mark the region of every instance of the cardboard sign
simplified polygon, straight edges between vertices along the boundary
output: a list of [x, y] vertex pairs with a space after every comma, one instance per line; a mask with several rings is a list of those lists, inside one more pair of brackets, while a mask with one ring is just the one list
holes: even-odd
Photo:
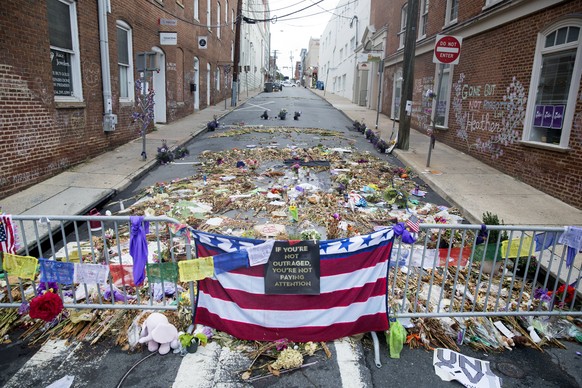
[[265, 294], [293, 294], [316, 295], [320, 295], [320, 266], [319, 243], [312, 241], [303, 241], [292, 243], [288, 241], [277, 241], [274, 246], [265, 269]]

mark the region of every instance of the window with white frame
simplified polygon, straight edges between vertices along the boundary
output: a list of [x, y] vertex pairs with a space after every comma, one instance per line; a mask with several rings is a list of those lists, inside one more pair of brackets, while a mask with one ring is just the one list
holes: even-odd
[[50, 54], [52, 66], [52, 75], [55, 100], [62, 101], [82, 101], [82, 90], [78, 33], [76, 10], [76, 2], [67, 0], [47, 0], [50, 48]]
[[447, 0], [446, 13], [445, 18], [445, 22], [448, 26], [448, 24], [457, 23], [458, 13], [459, 0]]
[[502, 1], [505, 1], [503, 0], [486, 0], [485, 5], [485, 7], [488, 7], [498, 3]]
[[228, 25], [228, 18], [229, 8], [229, 4], [228, 0], [225, 0], [225, 26]]
[[194, 18], [195, 20], [199, 20], [199, 0], [194, 0], [193, 5], [194, 14]]
[[217, 25], [216, 29], [217, 33], [217, 37], [220, 38], [221, 36], [221, 25], [220, 27], [221, 19], [220, 21], [221, 15], [221, 6], [220, 2], [217, 2], [217, 8], [216, 25]]
[[399, 34], [399, 48], [403, 48], [404, 46], [406, 35], [407, 14], [408, 12], [408, 5], [406, 2], [401, 9], [401, 22]]
[[119, 91], [119, 99], [123, 102], [131, 102], [134, 98], [133, 81], [133, 64], [132, 55], [133, 51], [132, 46], [132, 31], [128, 24], [122, 21], [117, 21], [117, 43], [118, 65]]
[[215, 89], [218, 91], [220, 91], [221, 84], [220, 79], [220, 67], [217, 66], [215, 70]]
[[[450, 96], [452, 77], [451, 78], [452, 67], [448, 64], [438, 64], [436, 67], [436, 74], [435, 78], [436, 82], [434, 86], [437, 97], [433, 98], [433, 113], [434, 111], [433, 119], [436, 126], [443, 127], [448, 127], [448, 115], [450, 104]], [[442, 75], [440, 74], [442, 69]], [[440, 84], [440, 90], [439, 87], [439, 82]]]
[[207, 0], [207, 14], [206, 12], [207, 20], [207, 26], [208, 30], [211, 30], [211, 24], [212, 26], [211, 19], [211, 0]]
[[391, 114], [391, 118], [397, 120], [399, 119], [400, 109], [400, 105], [402, 94], [402, 81], [403, 83], [402, 69], [398, 69], [394, 76], [393, 85], [392, 101]]
[[559, 22], [538, 34], [537, 43], [533, 66], [533, 71], [529, 91], [523, 135], [523, 141], [535, 142], [549, 144], [562, 148], [568, 148], [582, 70], [582, 18], [570, 18]]
[[427, 33], [428, 11], [429, 4], [429, 0], [420, 0], [420, 17], [418, 29], [419, 32], [418, 37], [419, 39], [425, 37]]

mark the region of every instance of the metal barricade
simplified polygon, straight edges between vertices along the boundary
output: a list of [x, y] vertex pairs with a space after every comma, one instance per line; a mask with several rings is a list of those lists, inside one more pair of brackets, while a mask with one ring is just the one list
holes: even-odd
[[557, 240], [567, 229], [563, 227], [514, 226], [490, 226], [455, 224], [421, 224], [418, 239], [414, 244], [405, 244], [401, 241], [394, 242], [388, 288], [388, 306], [392, 314], [404, 318], [500, 316], [567, 315], [577, 316], [582, 315], [581, 300], [581, 279], [580, 256], [573, 260], [577, 253]]
[[[148, 281], [145, 285], [133, 286], [131, 272], [125, 273], [132, 263], [129, 253], [130, 233], [130, 216], [56, 216], [14, 215], [12, 221], [16, 228], [18, 255], [29, 256], [79, 264], [104, 264], [110, 268], [108, 283], [102, 285], [82, 283], [76, 284], [57, 284], [58, 292], [66, 308], [87, 309], [124, 309], [177, 310], [177, 301], [181, 288], [177, 280], [167, 282], [162, 275], [159, 282]], [[188, 260], [192, 258], [192, 248], [187, 234], [179, 236], [171, 231], [170, 225], [181, 225], [177, 220], [167, 217], [144, 217], [142, 221], [149, 222], [148, 247], [148, 262], [171, 262], [175, 264], [181, 259]], [[12, 277], [4, 272], [4, 277], [7, 283], [6, 291], [7, 295], [0, 295], [0, 301], [7, 298], [9, 303], [0, 303], [0, 308], [10, 308], [19, 307], [26, 298], [38, 294], [39, 281], [18, 279], [14, 282]], [[190, 300], [193, 306], [194, 300], [194, 282], [189, 283]], [[47, 282], [43, 282], [45, 288], [50, 286]]]

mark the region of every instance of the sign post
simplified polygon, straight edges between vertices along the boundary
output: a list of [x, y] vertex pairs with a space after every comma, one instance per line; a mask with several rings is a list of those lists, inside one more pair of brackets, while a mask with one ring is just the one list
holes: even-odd
[[433, 59], [433, 63], [439, 64], [439, 77], [435, 100], [435, 107], [432, 113], [432, 129], [429, 130], [430, 140], [426, 167], [430, 167], [431, 152], [435, 145], [436, 140], [435, 136], [436, 124], [436, 116], [438, 108], [444, 70], [444, 66], [458, 64], [461, 50], [462, 37], [446, 35], [437, 35], [436, 38]]

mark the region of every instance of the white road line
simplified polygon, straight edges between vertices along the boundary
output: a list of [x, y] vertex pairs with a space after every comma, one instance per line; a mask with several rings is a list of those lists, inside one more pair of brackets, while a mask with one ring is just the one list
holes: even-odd
[[337, 340], [333, 342], [336, 350], [337, 363], [339, 368], [341, 379], [341, 387], [364, 387], [365, 385], [360, 372], [360, 356], [351, 340], [347, 338]]
[[233, 371], [241, 371], [248, 366], [249, 361], [241, 354], [222, 347], [216, 343], [212, 342], [203, 347], [199, 347], [196, 353], [186, 355], [182, 360], [174, 381], [173, 388], [210, 388], [218, 386], [225, 387], [241, 387], [246, 386]]
[[270, 109], [266, 107], [265, 106], [265, 105], [274, 104], [274, 101], [269, 101], [262, 105], [258, 105], [247, 102], [245, 105], [249, 105], [247, 108], [247, 106], [236, 109], [237, 111], [240, 110], [248, 110], [256, 108], [258, 108], [262, 111], [266, 110], [269, 111], [270, 111]]

